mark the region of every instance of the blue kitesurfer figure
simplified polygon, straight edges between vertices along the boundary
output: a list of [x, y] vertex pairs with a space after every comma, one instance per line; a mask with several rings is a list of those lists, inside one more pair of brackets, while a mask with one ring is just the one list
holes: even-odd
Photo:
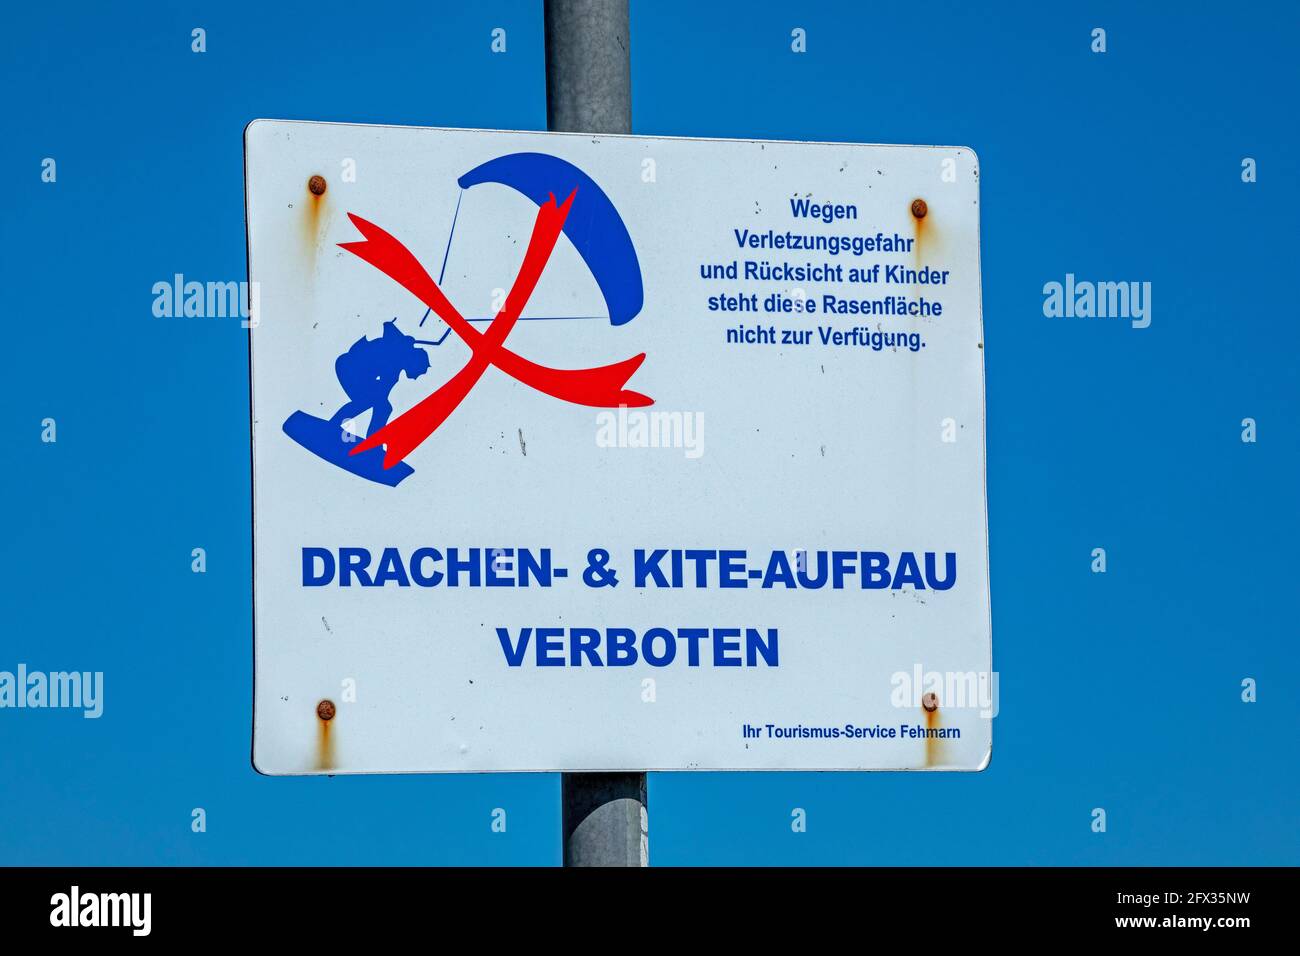
[[356, 418], [368, 409], [372, 411], [366, 438], [386, 425], [393, 409], [388, 398], [403, 372], [412, 381], [431, 369], [428, 355], [416, 339], [401, 332], [393, 320], [384, 324], [382, 335], [374, 339], [360, 338], [335, 362], [335, 373], [348, 399], [330, 420], [330, 424], [341, 429], [345, 421]]
[[388, 468], [383, 467], [384, 452], [379, 447], [354, 455], [361, 437], [343, 426], [370, 409], [371, 415], [365, 437], [369, 437], [387, 424], [393, 410], [389, 397], [402, 374], [413, 380], [430, 370], [430, 362], [423, 346], [439, 346], [451, 331], [446, 329], [438, 341], [422, 340], [403, 334], [393, 320], [384, 324], [382, 334], [375, 339], [359, 338], [335, 361], [335, 374], [348, 399], [328, 421], [301, 411], [293, 412], [282, 426], [285, 434], [315, 455], [367, 480], [394, 487], [414, 471], [409, 465], [399, 462]]

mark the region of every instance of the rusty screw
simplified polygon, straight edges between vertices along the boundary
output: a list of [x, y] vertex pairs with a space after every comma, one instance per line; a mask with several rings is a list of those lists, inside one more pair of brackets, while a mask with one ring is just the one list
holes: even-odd
[[311, 176], [308, 182], [308, 188], [309, 192], [316, 196], [321, 196], [326, 192], [327, 186], [326, 181], [323, 176], [317, 174]]
[[922, 699], [922, 705], [925, 710], [932, 713], [938, 709], [939, 703], [937, 696], [934, 692], [927, 692]]
[[330, 721], [335, 716], [336, 710], [335, 704], [329, 700], [323, 700], [318, 703], [316, 710], [318, 718], [324, 721]]
[[917, 198], [911, 204], [911, 212], [914, 217], [918, 219], [924, 219], [928, 212], [928, 206], [924, 200]]

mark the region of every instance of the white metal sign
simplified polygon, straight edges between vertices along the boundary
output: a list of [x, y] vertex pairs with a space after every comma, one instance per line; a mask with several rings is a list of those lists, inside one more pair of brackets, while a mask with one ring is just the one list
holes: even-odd
[[992, 711], [977, 160], [970, 149], [577, 135], [256, 121], [246, 131], [254, 470], [255, 765], [265, 773], [663, 769], [982, 769], [990, 756]]

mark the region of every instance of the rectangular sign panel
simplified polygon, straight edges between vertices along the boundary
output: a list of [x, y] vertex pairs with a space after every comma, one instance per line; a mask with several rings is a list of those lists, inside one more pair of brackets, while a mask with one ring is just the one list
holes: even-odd
[[246, 131], [254, 491], [255, 767], [267, 773], [571, 770], [808, 769], [983, 769], [990, 755], [992, 710], [977, 158], [968, 148], [710, 140], [379, 127], [257, 120]]

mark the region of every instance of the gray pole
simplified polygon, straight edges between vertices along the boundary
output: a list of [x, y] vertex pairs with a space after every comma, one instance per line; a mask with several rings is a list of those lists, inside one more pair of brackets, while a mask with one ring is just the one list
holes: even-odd
[[[544, 8], [548, 130], [593, 133], [631, 133], [630, 57], [628, 0], [546, 0]], [[627, 773], [564, 773], [561, 784], [564, 866], [648, 866], [648, 826], [645, 773]]]
[[646, 773], [565, 773], [561, 775], [564, 857], [564, 866], [640, 867], [648, 865], [648, 824], [646, 790]]
[[546, 0], [544, 8], [548, 130], [554, 131], [596, 133], [631, 133], [631, 92], [628, 0]]

